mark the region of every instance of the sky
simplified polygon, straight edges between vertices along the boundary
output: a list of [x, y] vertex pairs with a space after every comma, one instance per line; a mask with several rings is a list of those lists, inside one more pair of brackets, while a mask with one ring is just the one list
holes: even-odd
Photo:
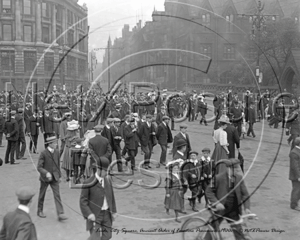
[[[122, 36], [122, 31], [124, 24], [130, 24], [130, 30], [134, 27], [139, 20], [142, 20], [142, 26], [144, 26], [145, 22], [153, 20], [151, 16], [154, 8], [159, 11], [164, 11], [164, 4], [165, 0], [79, 0], [77, 4], [82, 5], [86, 2], [88, 9], [88, 23], [90, 27], [89, 44], [89, 50], [97, 48], [106, 48], [109, 35], [113, 43], [114, 39]], [[98, 62], [102, 62], [102, 60], [105, 50], [97, 50], [97, 56]]]

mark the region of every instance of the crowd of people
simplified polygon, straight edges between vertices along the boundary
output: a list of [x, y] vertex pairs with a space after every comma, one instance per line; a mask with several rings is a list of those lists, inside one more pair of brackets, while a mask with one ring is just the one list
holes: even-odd
[[[117, 210], [112, 186], [107, 174], [108, 166], [116, 159], [117, 171], [121, 173], [128, 168], [134, 173], [137, 169], [136, 157], [139, 147], [144, 157], [142, 167], [147, 170], [163, 166], [168, 169], [166, 184], [165, 207], [168, 215], [171, 208], [175, 211], [175, 221], [180, 222], [178, 213], [185, 214], [184, 203], [184, 196], [190, 189], [191, 195], [188, 199], [193, 211], [197, 211], [196, 198], [200, 203], [203, 196], [207, 204], [211, 203], [226, 216], [237, 219], [241, 212], [240, 205], [249, 195], [245, 185], [241, 184], [241, 189], [233, 191], [225, 201], [219, 202], [233, 187], [226, 190], [222, 179], [231, 172], [227, 169], [235, 169], [236, 174], [242, 175], [243, 163], [239, 150], [243, 132], [255, 139], [254, 124], [259, 118], [268, 118], [270, 126], [281, 121], [285, 124], [284, 117], [286, 113], [281, 100], [279, 102], [280, 112], [276, 114], [272, 113], [272, 97], [267, 92], [259, 101], [247, 90], [242, 99], [230, 89], [225, 93], [217, 94], [213, 100], [213, 110], [208, 107], [205, 94], [177, 92], [170, 99], [166, 90], [157, 93], [152, 91], [135, 95], [130, 94], [125, 90], [119, 91], [110, 98], [98, 91], [87, 92], [83, 93], [79, 90], [70, 94], [61, 94], [55, 89], [48, 97], [44, 93], [23, 96], [19, 93], [3, 93], [0, 98], [2, 106], [0, 113], [0, 143], [2, 147], [2, 134], [6, 134], [7, 146], [4, 163], [17, 164], [16, 159], [27, 159], [24, 155], [26, 148], [25, 136], [28, 135], [30, 139], [29, 151], [38, 155], [37, 146], [39, 134], [43, 134], [45, 149], [40, 154], [37, 168], [40, 173], [40, 188], [37, 215], [42, 218], [46, 217], [43, 212], [43, 204], [47, 187], [51, 186], [53, 192], [59, 222], [66, 220], [59, 192], [59, 183], [62, 175], [61, 168], [65, 171], [66, 181], [72, 180], [75, 184], [82, 183], [90, 187], [83, 187], [80, 199], [80, 207], [83, 215], [87, 220], [87, 230], [93, 235], [98, 227], [111, 228]], [[208, 126], [210, 121], [206, 116], [209, 110], [216, 116], [212, 136], [215, 146], [213, 152], [208, 148], [204, 148], [201, 155], [194, 151], [187, 132], [189, 122], [199, 119], [199, 123]], [[295, 133], [295, 125], [292, 120], [285, 126], [291, 132], [289, 140], [292, 144], [300, 133]], [[159, 161], [154, 165], [151, 157], [156, 144], [161, 148]], [[175, 118], [188, 118], [187, 124], [179, 122], [179, 133], [174, 136], [172, 131], [175, 130]], [[240, 225], [235, 227], [234, 233], [237, 239], [244, 239]], [[168, 149], [172, 142], [172, 161], [167, 160]], [[25, 200], [29, 203], [33, 195], [27, 188]], [[103, 239], [111, 239], [111, 232], [106, 230]], [[97, 109], [105, 102], [105, 108], [100, 114]], [[6, 227], [2, 227], [0, 236], [5, 235]], [[246, 211], [250, 212], [250, 203], [246, 202]], [[236, 148], [238, 151], [240, 160], [236, 161]], [[248, 123], [248, 133], [243, 129]], [[290, 115], [296, 109], [291, 108]], [[61, 145], [57, 146], [59, 138]], [[24, 102], [19, 102], [19, 97]]]

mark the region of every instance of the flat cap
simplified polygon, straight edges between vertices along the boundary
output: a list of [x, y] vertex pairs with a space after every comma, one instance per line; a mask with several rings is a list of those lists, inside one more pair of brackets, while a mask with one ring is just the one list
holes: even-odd
[[95, 131], [96, 132], [101, 132], [103, 130], [103, 126], [102, 125], [98, 125], [93, 128]]
[[138, 117], [138, 113], [132, 113], [133, 118], [134, 117]]
[[103, 156], [95, 160], [95, 163], [93, 163], [93, 167], [95, 167], [103, 170], [107, 170], [110, 164], [109, 159]]
[[132, 118], [128, 120], [130, 121], [128, 122], [132, 122], [131, 123], [136, 121], [134, 120], [136, 119]]
[[120, 104], [116, 104], [115, 108], [116, 107], [117, 108], [121, 108], [123, 106]]
[[207, 148], [203, 148], [202, 151], [203, 152], [211, 152], [211, 150], [210, 149], [206, 147]]
[[190, 155], [195, 154], [195, 155], [199, 155], [200, 154], [196, 151], [192, 151], [188, 154]]
[[15, 115], [16, 113], [15, 109], [14, 111], [13, 109], [10, 113], [11, 115]]
[[27, 186], [24, 186], [20, 188], [16, 191], [16, 194], [19, 200], [30, 200], [35, 194], [35, 193], [31, 187]]
[[107, 118], [106, 123], [110, 123], [114, 122], [114, 118]]
[[19, 108], [18, 111], [18, 113], [23, 113], [24, 111], [24, 109], [23, 108]]
[[122, 121], [118, 118], [114, 118], [114, 122], [120, 122]]
[[152, 115], [151, 114], [147, 114], [146, 117], [147, 118], [152, 118]]
[[169, 120], [171, 119], [167, 116], [163, 116], [162, 119], [163, 120]]
[[72, 114], [72, 112], [65, 112], [64, 115], [67, 116], [71, 116]]
[[45, 144], [48, 144], [57, 140], [56, 136], [49, 136], [51, 137], [47, 137], [46, 140]]
[[181, 125], [180, 123], [180, 128], [188, 128], [188, 125], [184, 123], [182, 123]]

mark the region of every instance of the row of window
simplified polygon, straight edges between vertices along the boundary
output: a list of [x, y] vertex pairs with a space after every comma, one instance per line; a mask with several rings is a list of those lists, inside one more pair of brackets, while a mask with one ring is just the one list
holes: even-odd
[[[73, 25], [74, 23], [78, 23], [77, 26], [81, 29], [85, 28], [84, 27], [83, 21], [79, 18], [81, 17], [75, 15], [72, 11], [68, 10], [67, 11], [67, 20], [70, 25]], [[22, 9], [22, 13], [26, 15], [34, 15], [33, 13], [33, 9], [34, 1], [30, 0], [22, 0], [21, 3]], [[51, 7], [50, 3], [42, 3], [42, 17], [47, 18], [51, 18]], [[2, 12], [5, 13], [12, 13], [12, 0], [2, 0]], [[56, 21], [61, 22], [62, 22], [62, 18], [63, 12], [62, 14], [62, 9], [58, 4], [55, 9], [56, 11]]]
[[[1, 68], [2, 72], [14, 72], [15, 66], [15, 52], [13, 51], [2, 51], [0, 52], [1, 62]], [[36, 65], [36, 52], [30, 52], [26, 51], [25, 53], [24, 51], [24, 72], [26, 73], [31, 72], [35, 69]], [[53, 55], [51, 56], [47, 56], [47, 54], [44, 58], [44, 71], [46, 76], [50, 76], [53, 74], [54, 68], [54, 62]], [[75, 57], [67, 56], [67, 75], [72, 77], [76, 77], [76, 59]], [[87, 68], [86, 64], [86, 60], [80, 59], [78, 59], [78, 75], [81, 76], [85, 76]], [[62, 68], [60, 68], [60, 71], [62, 71]]]
[[[7, 41], [11, 41], [13, 40], [12, 29], [12, 25], [10, 24], [3, 24], [2, 27], [2, 40]], [[23, 28], [23, 41], [28, 42], [34, 42], [33, 32], [33, 28], [32, 25], [24, 25]], [[52, 41], [50, 31], [50, 27], [48, 26], [43, 26], [42, 29], [42, 41], [45, 43], [51, 43]], [[74, 47], [75, 42], [74, 39], [74, 32], [73, 30], [69, 30], [67, 34], [67, 42], [69, 47]], [[79, 51], [83, 52], [85, 48], [84, 47], [84, 35], [80, 34], [79, 35], [78, 43]], [[62, 38], [58, 36], [60, 36], [62, 32], [61, 27], [57, 27], [56, 31], [57, 43], [60, 45], [64, 44], [63, 43]]]

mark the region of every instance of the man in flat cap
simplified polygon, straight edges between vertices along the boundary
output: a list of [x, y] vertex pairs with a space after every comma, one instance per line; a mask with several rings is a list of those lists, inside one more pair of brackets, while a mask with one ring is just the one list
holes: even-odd
[[[99, 234], [98, 239], [107, 240], [111, 239], [112, 235], [112, 223], [115, 219], [116, 213], [117, 212], [115, 198], [111, 180], [107, 175], [107, 170], [109, 166], [110, 162], [107, 158], [102, 156], [103, 157], [98, 158], [94, 164], [96, 173], [90, 178], [84, 181], [81, 193], [80, 200], [80, 206], [81, 212], [83, 216], [86, 220], [86, 227], [87, 231], [90, 231], [90, 234]], [[100, 233], [102, 234], [100, 239]]]
[[16, 112], [17, 111], [13, 110], [10, 112], [10, 116], [8, 120], [8, 121], [5, 122], [4, 131], [8, 143], [5, 156], [5, 163], [8, 164], [9, 162], [9, 155], [10, 157], [10, 163], [13, 164], [19, 164], [17, 163], [16, 163], [14, 157], [16, 149], [16, 145], [19, 137], [19, 129], [17, 121], [15, 119]]
[[166, 165], [167, 162], [166, 161], [167, 151], [168, 143], [172, 143], [173, 141], [173, 137], [170, 129], [168, 123], [169, 125], [170, 118], [167, 116], [163, 116], [162, 119], [162, 123], [159, 124], [157, 130], [156, 135], [158, 143], [161, 147], [161, 150], [160, 163], [155, 167], [159, 168], [160, 166], [160, 164], [165, 165]]
[[51, 186], [53, 193], [59, 222], [68, 218], [64, 215], [64, 210], [62, 204], [60, 193], [59, 185], [61, 176], [60, 165], [60, 159], [59, 152], [56, 145], [58, 145], [56, 136], [51, 136], [46, 139], [47, 148], [41, 153], [38, 160], [38, 164], [37, 169], [40, 174], [40, 188], [38, 202], [38, 208], [37, 215], [42, 218], [46, 217], [43, 212], [44, 199], [46, 194], [47, 189], [49, 185]]
[[181, 123], [180, 126], [180, 132], [174, 137], [173, 146], [173, 157], [176, 153], [177, 149], [176, 150], [176, 145], [178, 140], [181, 139], [185, 141], [187, 146], [185, 151], [184, 154], [185, 159], [187, 159], [191, 150], [191, 146], [189, 138], [189, 134], [188, 136], [187, 131], [188, 126], [184, 123]]
[[146, 121], [141, 123], [141, 127], [139, 129], [139, 137], [141, 146], [141, 150], [145, 153], [144, 156], [144, 168], [146, 169], [151, 168], [150, 163], [151, 156], [153, 147], [152, 144], [152, 137], [156, 135], [155, 130], [155, 128], [152, 123], [152, 115], [148, 114], [147, 116], [146, 114]]
[[[250, 214], [250, 203], [249, 194], [246, 186], [243, 179], [243, 174], [240, 165], [240, 161], [236, 159], [227, 159], [225, 160], [220, 160], [218, 163], [219, 167], [219, 171], [215, 177], [214, 186], [210, 185], [207, 187], [205, 192], [208, 199], [217, 210], [218, 214], [232, 219], [238, 221], [240, 215], [243, 215], [242, 206], [244, 206], [245, 214]], [[240, 224], [231, 225], [235, 238], [235, 239], [239, 240], [246, 239], [243, 232], [242, 225]], [[219, 218], [218, 222], [212, 222], [212, 225], [216, 231], [218, 225], [223, 221], [223, 218]], [[207, 236], [203, 239], [210, 240], [211, 236]]]
[[7, 213], [4, 217], [3, 221], [3, 225], [0, 232], [0, 240], [13, 240], [17, 239], [28, 240], [37, 240], [37, 236], [35, 227], [30, 217], [29, 212], [29, 208], [31, 201], [32, 203], [32, 198], [35, 194], [33, 190], [29, 187], [25, 186], [17, 190], [16, 194], [18, 198], [19, 205], [15, 211]]
[[24, 110], [21, 108], [19, 108], [15, 118], [18, 124], [19, 130], [19, 136], [16, 147], [16, 159], [26, 159], [24, 156], [26, 148], [25, 133], [25, 127], [24, 114]]
[[291, 201], [290, 205], [291, 209], [295, 210], [300, 211], [300, 207], [298, 206], [298, 202], [300, 199], [300, 137], [297, 137], [294, 141], [295, 146], [291, 151], [289, 155], [290, 160], [290, 164], [289, 179], [292, 183]]

